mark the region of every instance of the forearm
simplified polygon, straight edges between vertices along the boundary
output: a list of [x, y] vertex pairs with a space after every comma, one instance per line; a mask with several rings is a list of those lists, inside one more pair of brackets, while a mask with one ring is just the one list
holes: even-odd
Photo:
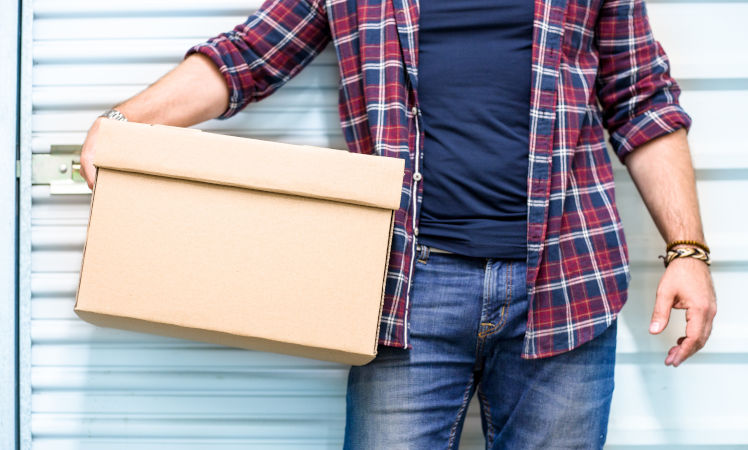
[[225, 79], [211, 60], [202, 54], [193, 54], [180, 63], [177, 67], [140, 93], [116, 106], [130, 121], [136, 122], [187, 127], [217, 117], [227, 109], [229, 98], [229, 92]]
[[666, 242], [685, 239], [705, 242], [699, 209], [693, 168], [685, 130], [680, 129], [672, 133], [662, 136], [647, 143], [630, 153], [625, 160], [626, 166], [660, 233]]
[[[208, 58], [200, 54], [195, 54], [185, 59], [174, 69], [143, 91], [130, 99], [116, 106], [130, 121], [144, 123], [187, 127], [221, 115], [227, 109], [229, 98], [229, 91], [225, 80], [213, 62]], [[81, 165], [81, 173], [90, 188], [93, 187], [96, 171], [93, 164], [99, 123], [104, 119], [98, 118], [89, 130], [82, 147], [80, 159]]]
[[[704, 242], [704, 238], [696, 192], [694, 171], [684, 129], [679, 130], [652, 140], [630, 152], [624, 161], [655, 223], [666, 242], [683, 239]], [[661, 333], [668, 325], [671, 309], [686, 309], [686, 332], [669, 351], [665, 360], [666, 365], [678, 366], [705, 345], [711, 333], [713, 320], [717, 311], [715, 291], [708, 266], [702, 261], [692, 258], [676, 258], [667, 267], [656, 290], [656, 297], [650, 327], [650, 333]]]

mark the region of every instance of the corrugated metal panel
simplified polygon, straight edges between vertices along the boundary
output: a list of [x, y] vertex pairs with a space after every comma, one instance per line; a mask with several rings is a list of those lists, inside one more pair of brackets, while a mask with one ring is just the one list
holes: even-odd
[[[21, 338], [28, 400], [21, 418], [26, 447], [50, 449], [221, 448], [338, 448], [342, 441], [346, 368], [337, 365], [93, 327], [75, 318], [72, 309], [89, 206], [88, 196], [51, 196], [46, 187], [34, 187], [26, 197], [31, 199], [30, 224], [24, 230], [31, 239], [31, 276], [21, 316], [27, 318]], [[656, 287], [662, 269], [656, 257], [661, 251], [661, 240], [624, 168], [617, 167], [617, 193], [631, 251], [633, 280], [620, 331], [616, 391], [610, 425], [609, 449], [645, 445], [649, 448], [735, 448], [748, 445], [748, 395], [740, 383], [748, 377], [748, 332], [740, 318], [748, 316], [748, 305], [740, 296], [748, 267], [744, 226], [747, 213], [733, 202], [748, 197], [748, 149], [743, 134], [743, 106], [748, 98], [748, 57], [740, 46], [747, 41], [748, 2], [711, 3], [685, 0], [651, 2], [649, 8], [655, 33], [671, 56], [673, 72], [684, 88], [683, 103], [695, 120], [691, 136], [705, 227], [716, 261], [712, 269], [717, 287], [720, 310], [710, 344], [697, 356], [676, 370], [663, 366], [665, 352], [681, 331], [683, 318], [675, 318], [666, 336], [650, 337], [646, 330]], [[80, 144], [89, 125], [100, 111], [140, 90], [177, 63], [188, 46], [232, 27], [258, 6], [260, 2], [218, 1], [37, 1], [29, 3], [33, 8], [33, 84], [26, 87], [33, 101], [25, 138], [27, 152], [47, 153], [51, 144]], [[330, 49], [279, 92], [228, 121], [203, 123], [202, 128], [245, 136], [344, 148], [337, 120], [337, 74], [334, 55]], [[476, 405], [471, 405], [462, 448], [481, 448], [482, 440]]]
[[[218, 448], [337, 448], [343, 440], [346, 366], [95, 327], [78, 319], [72, 311], [88, 215], [90, 196], [55, 196], [44, 186], [34, 186], [31, 192], [31, 291], [29, 332], [30, 340], [30, 399], [27, 428], [32, 449], [69, 449]], [[34, 153], [50, 152], [50, 144], [81, 144], [88, 126], [101, 111], [139, 91], [174, 66], [189, 47], [244, 20], [260, 2], [184, 2], [34, 1], [31, 148]], [[201, 128], [244, 136], [344, 148], [337, 116], [337, 66], [332, 46], [304, 71], [274, 96], [228, 121], [202, 123]]]
[[744, 137], [744, 101], [748, 99], [748, 53], [739, 48], [748, 40], [748, 30], [744, 25], [748, 17], [748, 2], [660, 1], [648, 4], [654, 33], [670, 56], [673, 74], [683, 86], [682, 103], [695, 120], [689, 137], [697, 173], [697, 185], [705, 231], [715, 262], [711, 267], [720, 308], [710, 342], [698, 354], [677, 369], [665, 367], [663, 361], [667, 350], [684, 331], [684, 314], [679, 310], [664, 336], [650, 337], [647, 331], [656, 287], [663, 269], [656, 257], [663, 252], [663, 243], [626, 171], [619, 166], [616, 176], [618, 197], [632, 261], [632, 282], [620, 332], [616, 387], [609, 429], [610, 449], [646, 445], [655, 448], [748, 448], [748, 391], [744, 386], [748, 373], [748, 331], [742, 319], [748, 314], [748, 305], [742, 295], [748, 267], [748, 236], [745, 232], [746, 210], [739, 207], [748, 197], [748, 146]]

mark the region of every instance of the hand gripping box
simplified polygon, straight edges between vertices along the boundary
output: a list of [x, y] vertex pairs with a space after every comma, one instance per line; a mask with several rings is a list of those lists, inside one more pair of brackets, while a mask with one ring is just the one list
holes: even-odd
[[375, 356], [395, 210], [399, 208], [404, 170], [404, 160], [322, 148], [284, 144], [215, 134], [189, 129], [103, 120], [97, 142], [95, 164], [98, 169], [75, 308], [79, 317], [93, 324], [257, 350], [282, 353], [355, 365], [366, 364]]

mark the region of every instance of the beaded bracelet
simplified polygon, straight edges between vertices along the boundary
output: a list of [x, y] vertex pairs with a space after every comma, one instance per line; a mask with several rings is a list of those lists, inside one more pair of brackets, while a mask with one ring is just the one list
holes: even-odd
[[663, 259], [666, 268], [673, 259], [684, 257], [692, 257], [704, 261], [709, 267], [711, 264], [711, 259], [709, 253], [700, 247], [690, 247], [686, 248], [680, 248], [667, 251], [665, 256], [661, 255], [658, 257]]
[[666, 249], [667, 252], [671, 251], [675, 246], [680, 245], [685, 245], [694, 246], [699, 248], [703, 250], [707, 253], [711, 253], [709, 247], [705, 244], [701, 242], [694, 240], [677, 240], [671, 242], [667, 244]]

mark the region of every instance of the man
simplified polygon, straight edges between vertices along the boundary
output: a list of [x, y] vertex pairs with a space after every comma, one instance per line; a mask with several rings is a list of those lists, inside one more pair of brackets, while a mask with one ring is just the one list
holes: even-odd
[[[454, 2], [398, 0], [268, 0], [245, 23], [189, 50], [186, 60], [151, 87], [105, 114], [113, 118], [186, 127], [214, 117], [226, 118], [275, 91], [297, 73], [332, 40], [340, 64], [340, 121], [350, 151], [402, 158], [406, 161], [401, 207], [397, 213], [381, 323], [380, 353], [371, 364], [350, 369], [345, 448], [456, 448], [467, 404], [477, 390], [488, 448], [601, 448], [605, 441], [613, 380], [617, 315], [625, 301], [629, 278], [627, 248], [615, 202], [612, 171], [602, 129], [607, 127], [613, 149], [629, 171], [668, 246], [666, 270], [658, 287], [650, 333], [663, 331], [672, 308], [686, 309], [687, 331], [669, 351], [664, 364], [678, 366], [707, 342], [716, 308], [686, 135], [691, 120], [678, 104], [679, 89], [670, 76], [666, 55], [652, 36], [643, 0], [536, 0], [534, 5], [519, 0]], [[81, 155], [85, 178], [92, 184], [98, 120], [90, 130]]]

